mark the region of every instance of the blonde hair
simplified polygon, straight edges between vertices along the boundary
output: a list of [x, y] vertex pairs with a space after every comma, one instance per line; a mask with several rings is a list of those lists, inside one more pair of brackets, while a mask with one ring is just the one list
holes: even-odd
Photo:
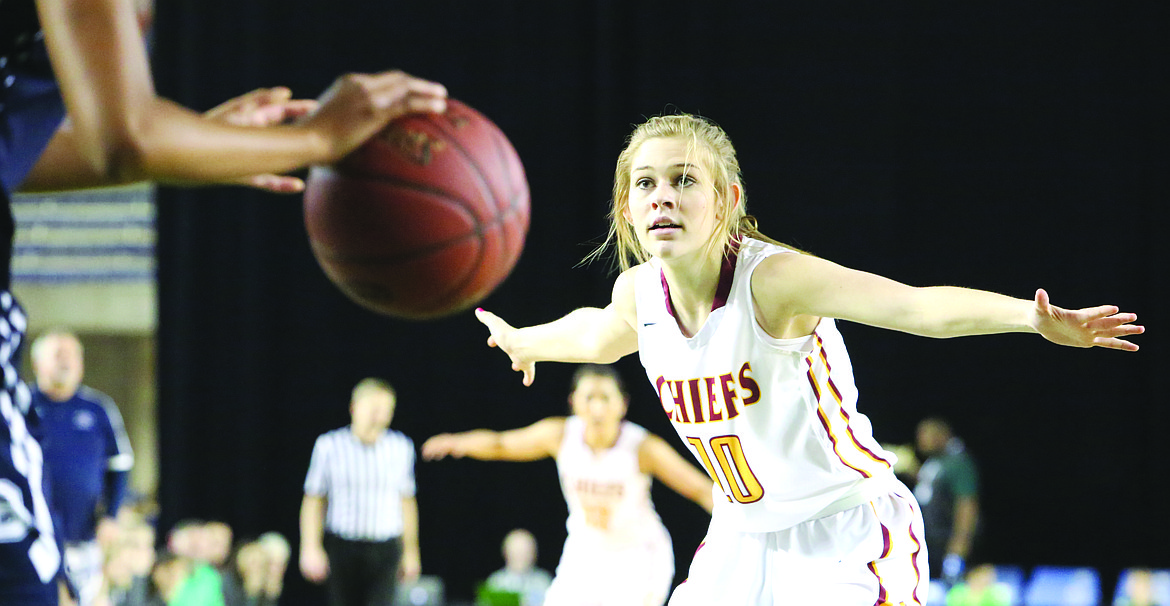
[[[749, 237], [780, 244], [758, 232], [756, 219], [746, 213], [746, 196], [739, 164], [734, 147], [726, 132], [711, 120], [689, 114], [658, 115], [637, 126], [629, 136], [616, 164], [611, 204], [609, 232], [604, 242], [588, 255], [584, 261], [589, 262], [601, 256], [608, 247], [614, 246], [617, 263], [623, 271], [650, 259], [650, 253], [644, 249], [638, 239], [636, 229], [625, 217], [630, 191], [633, 156], [644, 142], [655, 138], [685, 138], [688, 142], [688, 158], [693, 150], [709, 172], [718, 213], [716, 227], [707, 245], [709, 249], [718, 247], [724, 250], [731, 241]], [[733, 185], [741, 190], [738, 205], [734, 201]]]

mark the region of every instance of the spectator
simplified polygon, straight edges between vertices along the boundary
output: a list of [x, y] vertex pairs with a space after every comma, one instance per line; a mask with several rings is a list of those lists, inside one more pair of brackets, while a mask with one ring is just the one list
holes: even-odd
[[[1169, 602], [1165, 598], [1170, 597], [1170, 573], [1164, 571], [1156, 574], [1148, 569], [1132, 569], [1128, 575], [1118, 597], [1114, 602], [1114, 606], [1170, 606]], [[1158, 574], [1162, 576], [1162, 591], [1160, 596], [1158, 589]]]
[[[147, 603], [151, 606], [179, 606], [180, 602], [191, 605], [189, 593], [186, 597], [181, 595], [192, 575], [192, 561], [169, 550], [163, 550], [158, 553], [150, 574], [151, 590]], [[202, 606], [211, 606], [210, 603]]]
[[488, 577], [486, 584], [488, 590], [514, 592], [520, 596], [521, 606], [541, 606], [544, 600], [544, 596], [552, 580], [550, 573], [535, 566], [537, 554], [537, 544], [534, 536], [526, 529], [515, 529], [507, 534], [502, 544], [502, 550], [505, 566]]
[[918, 471], [914, 494], [921, 507], [931, 576], [952, 584], [961, 579], [966, 559], [970, 558], [979, 522], [979, 485], [976, 465], [966, 451], [962, 440], [952, 435], [950, 424], [939, 418], [929, 418], [920, 422], [917, 431], [917, 447], [924, 460]]
[[283, 577], [285, 573], [290, 552], [288, 543], [280, 533], [269, 532], [254, 540], [245, 542], [238, 546], [223, 574], [225, 606], [275, 606], [283, 590]]
[[106, 596], [111, 606], [141, 606], [146, 603], [149, 594], [150, 574], [155, 563], [156, 553], [154, 549], [155, 533], [154, 528], [140, 520], [131, 518], [120, 523], [121, 528], [117, 538], [109, 547], [104, 568], [106, 585]]
[[946, 606], [1011, 606], [1011, 589], [1006, 585], [997, 581], [995, 568], [989, 564], [982, 564], [972, 568], [967, 575], [966, 581], [955, 585], [946, 593]]
[[[224, 606], [223, 580], [219, 570], [210, 562], [219, 555], [218, 536], [223, 531], [217, 527], [223, 523], [210, 523], [200, 520], [188, 519], [177, 522], [169, 534], [167, 543], [170, 551], [185, 561], [186, 574], [180, 575], [182, 580], [173, 597], [167, 601], [168, 606], [179, 606], [189, 604], [193, 606]], [[164, 575], [174, 573], [169, 567]]]

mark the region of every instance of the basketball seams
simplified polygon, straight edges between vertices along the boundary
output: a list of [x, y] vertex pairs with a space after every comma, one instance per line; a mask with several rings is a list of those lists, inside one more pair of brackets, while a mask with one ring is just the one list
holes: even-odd
[[485, 228], [476, 230], [415, 250], [410, 253], [390, 255], [364, 254], [359, 255], [353, 254], [336, 253], [326, 246], [315, 241], [311, 243], [314, 249], [331, 261], [337, 261], [362, 265], [368, 265], [403, 262], [423, 257], [445, 247], [461, 242], [472, 237], [481, 240], [488, 231], [503, 227], [509, 218], [516, 214], [516, 210], [510, 210], [497, 216], [494, 220], [487, 224], [481, 224]]
[[[487, 192], [490, 196], [490, 207], [494, 209], [497, 215], [499, 210], [498, 199], [491, 182], [475, 154], [472, 154], [459, 138], [458, 132], [449, 128], [447, 124], [440, 119], [433, 122], [442, 133], [445, 139], [464, 159], [474, 170], [478, 182]], [[485, 117], [469, 107], [462, 106], [482, 124], [489, 127], [489, 132], [493, 133], [499, 129]]]
[[[410, 319], [431, 319], [464, 310], [492, 292], [511, 272], [522, 251], [529, 224], [529, 192], [519, 156], [497, 126], [473, 108], [454, 101], [447, 116], [428, 116], [409, 126], [419, 132], [396, 145], [369, 147], [360, 158], [331, 167], [340, 181], [317, 190], [308, 187], [305, 208], [312, 250], [330, 279], [354, 301], [373, 311]], [[363, 223], [326, 225], [317, 221], [328, 217], [331, 196], [334, 203], [343, 203], [346, 196], [412, 205]], [[441, 152], [444, 143], [448, 154], [433, 167], [425, 160], [399, 170], [402, 154], [420, 144], [425, 151]], [[360, 246], [342, 235], [352, 230], [374, 237], [369, 246]], [[431, 229], [410, 229], [412, 218], [441, 221]], [[458, 228], [437, 214], [441, 206], [452, 217], [461, 216]], [[315, 223], [322, 231], [319, 238], [311, 234]], [[393, 239], [379, 245], [379, 233]], [[385, 273], [403, 271], [398, 279]]]

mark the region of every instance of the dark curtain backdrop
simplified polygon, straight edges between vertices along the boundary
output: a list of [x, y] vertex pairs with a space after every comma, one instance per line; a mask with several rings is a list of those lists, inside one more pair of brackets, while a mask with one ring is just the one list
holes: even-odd
[[[1025, 334], [932, 341], [845, 323], [861, 396], [859, 405], [884, 443], [910, 443], [918, 420], [936, 414], [950, 419], [982, 467], [986, 557], [999, 563], [1097, 565], [1107, 576], [1129, 565], [1170, 566], [1165, 459], [1168, 357], [1165, 345], [1167, 226], [1168, 11], [1165, 2], [956, 3], [714, 3], [334, 0], [160, 1], [154, 38], [160, 92], [201, 110], [257, 86], [288, 85], [300, 96], [317, 96], [339, 73], [399, 68], [446, 83], [452, 94], [491, 116], [512, 140], [526, 165], [533, 197], [531, 233], [516, 270], [483, 305], [519, 326], [548, 321], [578, 306], [605, 304], [614, 277], [603, 264], [575, 266], [603, 234], [613, 163], [631, 124], [675, 108], [712, 117], [728, 130], [741, 155], [750, 206], [766, 233], [840, 263], [918, 285], [967, 285], [1029, 298], [1041, 286], [1063, 307], [1113, 303], [1140, 313], [1151, 330], [1139, 354], [1064, 349]], [[226, 520], [243, 536], [279, 529], [297, 546], [297, 516], [304, 474], [315, 436], [346, 423], [348, 390], [364, 375], [384, 376], [401, 390], [395, 426], [420, 443], [434, 433], [479, 427], [512, 428], [565, 411], [569, 366], [544, 364], [533, 387], [525, 389], [470, 313], [428, 324], [399, 321], [369, 313], [349, 302], [324, 279], [307, 246], [300, 200], [228, 188], [159, 192], [161, 524], [191, 516]], [[473, 584], [501, 565], [498, 542], [513, 527], [529, 527], [539, 539], [543, 567], [555, 568], [564, 534], [565, 509], [552, 462], [522, 464], [445, 461], [417, 465], [424, 572], [443, 576], [454, 599], [470, 599]], [[658, 486], [655, 502], [674, 538], [680, 581], [705, 530], [705, 515], [692, 504]], [[631, 419], [677, 443], [635, 358], [619, 363], [633, 389]], [[293, 557], [284, 604], [321, 604], [324, 595], [297, 574]]]

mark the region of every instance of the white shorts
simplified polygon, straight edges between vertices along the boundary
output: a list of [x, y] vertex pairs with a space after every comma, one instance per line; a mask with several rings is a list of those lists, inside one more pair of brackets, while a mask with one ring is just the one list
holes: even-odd
[[922, 605], [926, 601], [929, 576], [921, 513], [910, 492], [900, 485], [893, 492], [864, 505], [780, 531], [765, 533], [734, 532], [712, 528], [693, 558], [688, 579], [673, 592], [669, 606], [704, 606], [715, 604], [731, 606], [831, 604], [835, 606]]
[[622, 547], [602, 546], [593, 537], [577, 538], [570, 534], [566, 541], [554, 578], [545, 596], [544, 606], [662, 606], [670, 592], [674, 574], [674, 554], [669, 536], [664, 527], [659, 526], [653, 533], [649, 533], [640, 541]]

